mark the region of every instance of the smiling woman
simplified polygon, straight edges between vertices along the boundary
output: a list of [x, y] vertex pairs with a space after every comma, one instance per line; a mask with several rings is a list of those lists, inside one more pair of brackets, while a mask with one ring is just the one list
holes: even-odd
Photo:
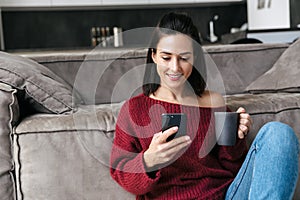
[[157, 71], [161, 79], [161, 87], [157, 90], [164, 90], [164, 88], [177, 94], [176, 96], [181, 94], [187, 86], [186, 81], [192, 72], [193, 66], [193, 49], [191, 39], [186, 36], [182, 34], [176, 34], [174, 35], [166, 36], [161, 39], [157, 45], [157, 49], [152, 52], [152, 58], [154, 62], [157, 66]]
[[[171, 15], [165, 15], [160, 21], [152, 36], [148, 53], [146, 70], [145, 74], [150, 75], [144, 77], [144, 81], [143, 90], [145, 95], [149, 96], [150, 94], [154, 94], [160, 85], [160, 78], [156, 68], [151, 66], [155, 63], [154, 59], [159, 56], [163, 59], [170, 59], [172, 54], [174, 58], [177, 58], [170, 61], [164, 60], [169, 63], [168, 66], [176, 64], [185, 64], [181, 66], [193, 65], [192, 71], [189, 76], [185, 76], [189, 85], [197, 96], [201, 96], [206, 87], [206, 71], [203, 51], [200, 45], [200, 40], [199, 33], [197, 29], [190, 18], [183, 15], [179, 15], [175, 17]], [[161, 53], [165, 53], [164, 57]], [[159, 61], [157, 58], [155, 62]]]
[[[143, 85], [143, 93], [131, 98], [125, 102], [119, 113], [116, 128], [116, 133], [111, 155], [111, 175], [123, 188], [136, 195], [136, 199], [239, 199], [259, 199], [264, 196], [270, 199], [281, 199], [292, 196], [297, 178], [298, 170], [298, 146], [297, 139], [292, 129], [286, 125], [278, 123], [270, 123], [261, 130], [247, 154], [248, 149], [245, 138], [251, 126], [251, 117], [242, 107], [237, 110], [239, 118], [238, 130], [235, 134], [238, 141], [232, 146], [224, 146], [216, 144], [215, 123], [214, 113], [227, 110], [223, 97], [218, 93], [206, 89], [206, 67], [198, 33], [190, 17], [185, 14], [172, 12], [163, 16], [153, 34], [147, 56], [147, 62]], [[172, 114], [184, 114], [186, 121], [162, 131], [162, 117], [165, 113]], [[169, 136], [176, 134], [182, 124], [186, 125], [186, 133], [169, 141]], [[289, 167], [283, 167], [287, 162]], [[260, 185], [264, 179], [264, 186]]]

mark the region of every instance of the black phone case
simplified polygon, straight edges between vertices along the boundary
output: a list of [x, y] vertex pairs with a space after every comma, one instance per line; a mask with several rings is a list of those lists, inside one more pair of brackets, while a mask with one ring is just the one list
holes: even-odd
[[167, 141], [169, 141], [175, 138], [175, 137], [179, 137], [185, 135], [186, 135], [186, 124], [187, 118], [185, 114], [183, 113], [163, 113], [162, 116], [162, 131], [164, 131], [172, 127], [177, 126], [178, 126], [178, 131], [172, 135], [167, 138]]

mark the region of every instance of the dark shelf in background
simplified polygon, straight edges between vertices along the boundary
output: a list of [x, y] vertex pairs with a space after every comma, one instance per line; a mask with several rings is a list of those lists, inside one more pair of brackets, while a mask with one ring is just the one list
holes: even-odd
[[213, 15], [218, 14], [219, 18], [215, 23], [215, 32], [218, 37], [230, 32], [230, 28], [235, 27], [239, 27], [247, 21], [246, 10], [246, 3], [239, 2], [230, 4], [227, 3], [210, 6], [203, 4], [196, 4], [192, 6], [186, 6], [174, 5], [166, 7], [162, 5], [158, 7], [153, 6], [149, 8], [144, 7], [134, 8], [125, 7], [123, 8], [90, 9], [86, 8], [82, 9], [69, 9], [29, 10], [3, 10], [2, 15], [4, 31], [5, 50], [26, 49], [54, 49], [85, 48], [91, 45], [90, 36], [90, 28], [94, 26], [122, 27], [124, 31], [142, 27], [154, 27], [159, 19], [164, 13], [175, 10], [189, 13], [192, 17], [202, 36], [204, 43], [207, 43], [208, 29], [208, 23], [211, 19]]

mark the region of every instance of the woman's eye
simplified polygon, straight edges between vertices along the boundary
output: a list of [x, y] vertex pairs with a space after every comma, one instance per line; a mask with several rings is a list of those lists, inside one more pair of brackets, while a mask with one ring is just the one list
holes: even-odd
[[181, 60], [186, 61], [190, 59], [187, 57], [181, 57]]
[[170, 60], [170, 57], [162, 57], [162, 59], [167, 61]]

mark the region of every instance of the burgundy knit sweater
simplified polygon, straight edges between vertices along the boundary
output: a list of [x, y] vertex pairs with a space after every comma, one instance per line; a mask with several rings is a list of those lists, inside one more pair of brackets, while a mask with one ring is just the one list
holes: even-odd
[[[111, 176], [124, 188], [133, 194], [137, 195], [136, 199], [174, 199], [178, 200], [199, 199], [223, 199], [229, 185], [233, 180], [242, 164], [246, 154], [247, 149], [245, 140], [237, 140], [237, 144], [233, 147], [217, 146], [215, 138], [213, 112], [225, 110], [225, 107], [213, 108], [180, 105], [153, 99], [142, 94], [132, 98], [124, 104], [119, 114], [116, 127], [116, 134], [111, 155]], [[147, 172], [144, 167], [143, 154], [149, 147], [153, 134], [161, 131], [161, 113], [178, 113], [181, 112], [187, 114], [187, 134], [191, 137], [193, 141], [188, 150], [181, 155], [176, 161], [153, 172]]]

